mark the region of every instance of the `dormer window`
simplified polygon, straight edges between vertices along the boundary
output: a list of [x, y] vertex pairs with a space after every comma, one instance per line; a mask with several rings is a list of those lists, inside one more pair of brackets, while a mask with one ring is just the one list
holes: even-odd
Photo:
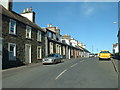
[[15, 34], [16, 36], [16, 21], [12, 19], [10, 19], [9, 27], [10, 25], [9, 30], [9, 34]]
[[29, 26], [26, 26], [26, 38], [31, 38], [31, 29], [33, 29]]

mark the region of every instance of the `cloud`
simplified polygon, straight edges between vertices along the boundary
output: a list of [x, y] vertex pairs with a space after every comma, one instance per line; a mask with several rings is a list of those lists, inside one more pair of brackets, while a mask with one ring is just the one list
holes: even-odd
[[91, 7], [86, 9], [85, 8], [84, 14], [88, 16], [93, 14], [95, 11], [95, 9]]
[[87, 16], [93, 15], [95, 12], [95, 7], [94, 7], [87, 3], [83, 3], [80, 7], [81, 13]]

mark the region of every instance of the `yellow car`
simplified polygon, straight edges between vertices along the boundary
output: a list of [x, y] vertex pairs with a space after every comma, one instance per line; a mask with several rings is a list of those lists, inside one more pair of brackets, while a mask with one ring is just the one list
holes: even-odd
[[102, 50], [99, 55], [99, 60], [104, 59], [109, 59], [110, 61], [111, 57], [111, 52], [110, 54], [109, 50]]

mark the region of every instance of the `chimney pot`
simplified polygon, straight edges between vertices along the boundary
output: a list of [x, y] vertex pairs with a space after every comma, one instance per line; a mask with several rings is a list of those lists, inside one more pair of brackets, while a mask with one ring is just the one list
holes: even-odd
[[29, 9], [29, 8], [27, 8], [26, 10], [28, 13]]
[[30, 11], [32, 11], [32, 7], [30, 7]]
[[52, 27], [52, 24], [49, 24], [46, 26], [51, 27]]
[[25, 9], [23, 11], [25, 14]]
[[27, 9], [25, 9], [25, 12], [27, 12]]
[[[32, 9], [28, 8], [23, 10], [24, 13], [21, 13], [21, 15], [27, 18], [34, 23], [35, 23], [35, 12], [33, 11], [29, 11]], [[32, 13], [33, 14], [28, 14], [28, 13]]]

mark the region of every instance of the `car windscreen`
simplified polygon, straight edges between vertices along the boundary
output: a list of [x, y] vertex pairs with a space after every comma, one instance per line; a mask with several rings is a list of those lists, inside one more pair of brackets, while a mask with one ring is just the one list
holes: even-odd
[[111, 53], [108, 51], [102, 51], [99, 53]]
[[55, 57], [57, 55], [53, 54], [50, 54], [45, 57]]
[[88, 54], [91, 55], [95, 55], [93, 54]]

